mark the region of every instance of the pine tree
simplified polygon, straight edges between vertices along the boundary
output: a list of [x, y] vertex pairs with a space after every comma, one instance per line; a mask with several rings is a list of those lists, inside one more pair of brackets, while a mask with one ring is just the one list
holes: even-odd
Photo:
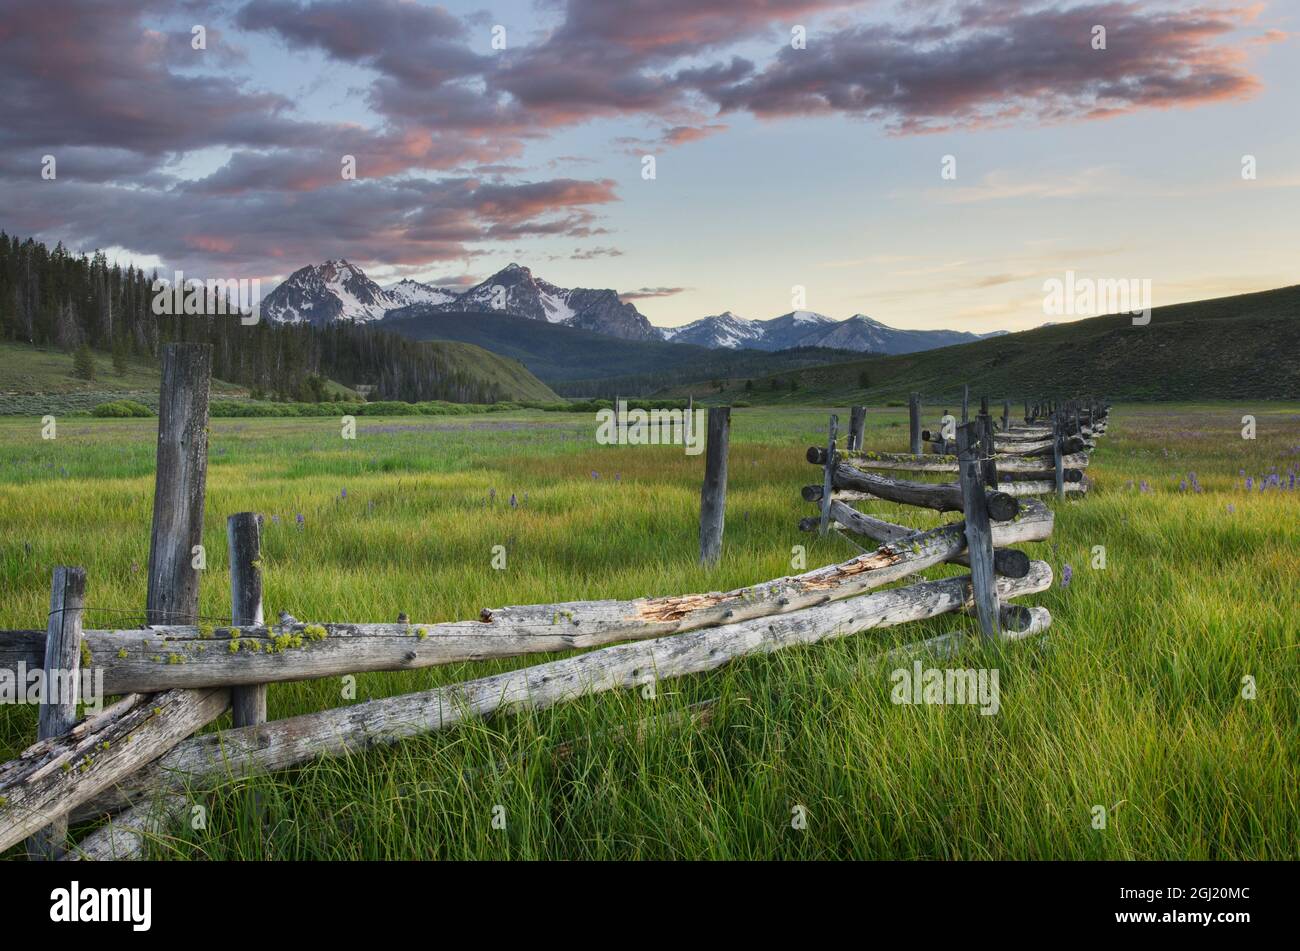
[[83, 342], [76, 350], [74, 358], [74, 373], [80, 379], [92, 382], [95, 378], [95, 366], [93, 354], [88, 343]]
[[128, 357], [126, 343], [125, 339], [119, 335], [114, 341], [112, 349], [112, 360], [114, 371], [119, 377], [125, 376], [128, 370]]

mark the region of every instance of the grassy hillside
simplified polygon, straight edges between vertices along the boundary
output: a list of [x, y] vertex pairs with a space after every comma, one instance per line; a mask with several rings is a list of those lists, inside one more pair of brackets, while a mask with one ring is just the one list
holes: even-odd
[[498, 384], [505, 392], [502, 399], [513, 400], [559, 400], [557, 394], [533, 374], [529, 369], [516, 359], [494, 353], [471, 343], [452, 341], [437, 341], [427, 344], [452, 358], [458, 368], [486, 382]]
[[825, 364], [837, 358], [852, 359], [852, 354], [823, 348], [768, 353], [747, 350], [738, 352], [657, 341], [633, 341], [505, 314], [491, 313], [432, 313], [415, 316], [393, 316], [380, 323], [380, 328], [414, 340], [460, 341], [475, 344], [495, 353], [521, 361], [533, 373], [567, 395], [605, 395], [615, 389], [631, 394], [646, 394], [672, 381], [768, 375], [797, 367]]
[[[153, 392], [156, 396], [159, 385], [159, 366], [154, 362], [135, 357], [129, 358], [126, 373], [119, 375], [114, 369], [110, 355], [99, 352], [94, 353], [96, 375], [93, 381], [80, 380], [74, 373], [73, 355], [56, 349], [46, 349], [18, 343], [0, 342], [0, 394], [36, 394]], [[235, 395], [247, 392], [244, 388], [213, 380], [213, 393]]]
[[[767, 403], [807, 403], [878, 402], [905, 398], [913, 390], [933, 399], [958, 397], [962, 383], [970, 383], [974, 392], [1009, 396], [1090, 392], [1126, 400], [1242, 399], [1293, 399], [1300, 395], [1300, 284], [1268, 291], [1156, 308], [1146, 326], [1134, 326], [1130, 315], [1103, 316], [910, 355], [884, 356], [769, 375], [746, 387], [744, 379], [734, 379], [718, 398]], [[669, 388], [664, 395], [709, 392], [708, 377], [691, 384]]]
[[[89, 382], [75, 376], [72, 355], [55, 349], [43, 349], [24, 344], [0, 342], [0, 415], [90, 410], [100, 403], [122, 398], [134, 399], [156, 408], [159, 389], [159, 366], [152, 361], [136, 357], [130, 358], [125, 374], [117, 374], [108, 355], [95, 352], [96, 377]], [[457, 370], [502, 387], [508, 395], [504, 399], [557, 400], [558, 396], [517, 361], [502, 357], [472, 345], [452, 342], [429, 343], [429, 346], [445, 354]], [[216, 379], [212, 381], [212, 398], [234, 398], [248, 395], [248, 389]], [[354, 390], [332, 380], [326, 383], [328, 395], [356, 396]]]

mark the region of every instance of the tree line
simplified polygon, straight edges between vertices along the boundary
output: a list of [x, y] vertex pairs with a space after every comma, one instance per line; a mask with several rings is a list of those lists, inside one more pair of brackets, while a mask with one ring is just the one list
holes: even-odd
[[449, 349], [438, 344], [413, 341], [364, 325], [339, 320], [323, 328], [307, 324], [242, 323], [238, 315], [155, 315], [152, 307], [156, 275], [131, 265], [110, 264], [101, 250], [90, 256], [69, 252], [60, 241], [53, 249], [28, 237], [25, 241], [0, 231], [0, 339], [59, 349], [69, 353], [89, 350], [111, 355], [115, 367], [122, 368], [131, 358], [158, 361], [162, 345], [171, 342], [204, 342], [213, 345], [213, 376], [274, 398], [317, 402], [325, 396], [324, 377], [349, 385], [374, 385], [373, 398], [414, 402], [430, 400], [491, 403], [506, 397], [501, 387], [466, 369]]

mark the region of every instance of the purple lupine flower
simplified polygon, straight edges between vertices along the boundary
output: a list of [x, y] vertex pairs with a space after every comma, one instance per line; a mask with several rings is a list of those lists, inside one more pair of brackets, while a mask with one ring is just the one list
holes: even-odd
[[272, 514], [271, 519], [273, 524], [279, 524], [280, 520], [280, 516], [277, 514]]
[[1252, 489], [1253, 485], [1253, 477], [1246, 477], [1245, 482], [1245, 489], [1248, 491]]
[[341, 489], [340, 497], [343, 499], [347, 499], [347, 491], [345, 487]]
[[599, 473], [593, 469], [590, 474], [593, 480], [599, 480]]
[[511, 508], [518, 508], [518, 502], [515, 494], [513, 492], [509, 499], [509, 504]]
[[1140, 483], [1140, 491], [1143, 493], [1150, 493], [1150, 486], [1146, 480], [1142, 480]]
[[1187, 481], [1185, 479], [1180, 481], [1179, 487], [1179, 491], [1185, 492], [1188, 487]]
[[296, 516], [296, 522], [299, 528], [302, 529], [304, 528], [305, 520], [303, 514], [299, 513]]
[[1235, 506], [1231, 503], [1227, 505], [1227, 511], [1230, 515], [1235, 512]]
[[1073, 571], [1072, 566], [1067, 563], [1063, 566], [1060, 585], [1063, 588], [1068, 587], [1072, 579]]
[[614, 476], [614, 480], [617, 482], [621, 481], [621, 473], [616, 472]]
[[1296, 474], [1293, 472], [1290, 474], [1288, 488], [1293, 491], [1295, 487], [1296, 478]]

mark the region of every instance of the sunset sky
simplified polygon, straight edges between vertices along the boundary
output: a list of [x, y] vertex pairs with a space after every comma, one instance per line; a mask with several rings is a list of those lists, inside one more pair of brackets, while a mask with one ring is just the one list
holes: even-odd
[[[198, 277], [262, 277], [268, 286], [302, 265], [345, 256], [384, 285], [404, 276], [444, 284], [475, 282], [514, 260], [559, 285], [619, 289], [658, 325], [674, 325], [726, 310], [761, 319], [791, 310], [791, 286], [807, 288], [807, 307], [840, 318], [861, 312], [896, 327], [1015, 331], [1045, 322], [1043, 280], [1064, 275], [1151, 279], [1155, 305], [1300, 283], [1300, 3], [835, 2], [830, 0], [558, 0], [429, 4], [391, 0], [194, 4], [141, 0], [5, 0], [0, 34], [0, 229]], [[357, 180], [341, 178], [342, 155], [356, 156]], [[42, 180], [42, 156], [56, 157], [56, 180]], [[193, 25], [206, 27], [206, 50], [192, 49]], [[1093, 26], [1106, 27], [1106, 50], [1093, 49]], [[1242, 179], [1244, 155], [1254, 156], [1257, 178]], [[642, 178], [643, 156], [655, 156], [656, 178]], [[792, 48], [793, 27], [806, 28], [806, 49]], [[942, 178], [944, 156], [955, 157], [956, 179]], [[493, 49], [494, 27], [504, 27], [506, 49]]]

